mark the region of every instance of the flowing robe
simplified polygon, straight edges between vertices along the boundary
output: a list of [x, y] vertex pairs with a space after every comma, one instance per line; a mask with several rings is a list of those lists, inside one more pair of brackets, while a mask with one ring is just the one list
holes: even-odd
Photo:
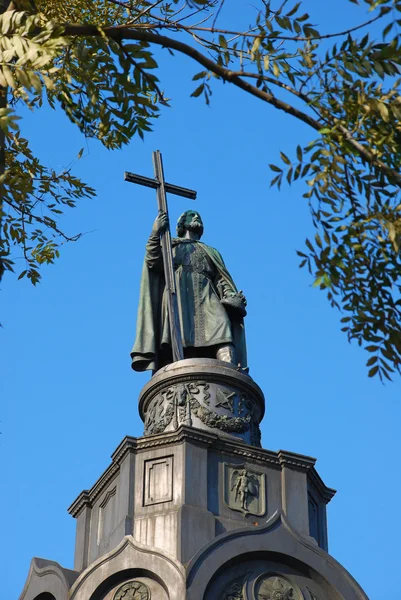
[[[184, 351], [184, 355], [210, 357], [216, 357], [216, 346], [224, 344], [235, 344], [238, 365], [246, 367], [246, 351], [244, 327], [242, 317], [228, 314], [225, 308], [220, 301], [222, 297], [238, 292], [225, 266], [222, 258], [218, 251], [198, 241], [180, 238], [172, 240], [174, 269], [176, 278], [178, 308]], [[162, 256], [159, 236], [153, 233], [148, 241], [142, 275], [139, 307], [138, 311], [136, 339], [131, 353], [133, 369], [139, 371], [150, 369], [155, 370], [171, 362], [171, 344]]]

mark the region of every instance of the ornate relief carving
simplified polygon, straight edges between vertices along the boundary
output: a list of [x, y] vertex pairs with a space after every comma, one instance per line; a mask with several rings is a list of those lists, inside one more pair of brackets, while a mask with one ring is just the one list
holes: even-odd
[[171, 387], [157, 395], [150, 403], [145, 418], [145, 434], [151, 435], [152, 434], [162, 433], [171, 422], [174, 415], [175, 387]]
[[216, 394], [216, 407], [221, 407], [226, 409], [233, 413], [234, 409], [234, 399], [236, 395], [236, 392], [231, 392], [223, 390], [217, 387]]
[[149, 435], [161, 433], [167, 430], [176, 429], [181, 425], [192, 426], [194, 416], [208, 427], [218, 429], [224, 432], [234, 434], [243, 434], [248, 432], [247, 441], [256, 446], [260, 446], [259, 412], [255, 405], [255, 401], [242, 392], [234, 390], [230, 386], [225, 387], [199, 380], [179, 383], [160, 391], [148, 404], [145, 417], [145, 435]]
[[114, 600], [150, 600], [151, 596], [149, 588], [143, 583], [135, 580], [124, 584], [119, 588], [114, 596]]
[[224, 463], [224, 499], [228, 507], [246, 514], [252, 514], [258, 516], [263, 515], [266, 511], [266, 495], [265, 474], [248, 469], [243, 465], [233, 465]]
[[[199, 382], [187, 386], [188, 394], [188, 399], [192, 412], [196, 416], [205, 424], [212, 428], [217, 428], [225, 432], [242, 433], [248, 431], [250, 427], [251, 415], [249, 414], [243, 417], [234, 416], [230, 417], [224, 414], [220, 414], [208, 408], [205, 404], [210, 405], [210, 394], [207, 390], [209, 389], [209, 385], [203, 382]], [[229, 410], [233, 414], [233, 405], [235, 392], [224, 391], [217, 387], [216, 394], [216, 407], [221, 406]], [[205, 401], [205, 390], [207, 393], [207, 404]], [[201, 392], [203, 386], [203, 399]]]
[[229, 433], [243, 433], [249, 430], [250, 426], [251, 418], [249, 414], [242, 418], [240, 417], [229, 417], [226, 415], [222, 415], [216, 412], [202, 406], [196, 398], [192, 397], [190, 400], [190, 405], [193, 412], [203, 423], [212, 428], [216, 428]]
[[301, 600], [301, 596], [293, 584], [284, 577], [276, 575], [268, 575], [262, 577], [259, 581], [257, 588], [257, 592], [256, 596], [257, 600]]
[[221, 600], [243, 600], [244, 598], [243, 590], [244, 584], [244, 577], [240, 577], [231, 582], [225, 589], [221, 597]]
[[[216, 428], [229, 433], [243, 433], [254, 427], [252, 402], [242, 395], [238, 401], [236, 411], [233, 403], [238, 393], [216, 388], [216, 406], [228, 410], [233, 416], [218, 413], [210, 408], [210, 386], [205, 382], [199, 381], [172, 386], [158, 394], [149, 404], [145, 419], [145, 434], [149, 435], [163, 432], [173, 420], [174, 429], [183, 424], [192, 426], [192, 415], [196, 416], [205, 424], [212, 428]], [[238, 416], [234, 414], [240, 410], [247, 413], [243, 416]]]

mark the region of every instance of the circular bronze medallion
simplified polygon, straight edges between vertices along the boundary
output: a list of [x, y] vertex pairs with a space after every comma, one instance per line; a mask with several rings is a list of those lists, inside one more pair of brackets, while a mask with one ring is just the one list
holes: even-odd
[[150, 600], [150, 591], [148, 587], [143, 583], [138, 581], [131, 581], [124, 584], [119, 588], [114, 596], [114, 600]]
[[262, 578], [259, 582], [257, 593], [258, 600], [299, 600], [299, 595], [294, 586], [285, 578], [275, 575], [270, 575]]

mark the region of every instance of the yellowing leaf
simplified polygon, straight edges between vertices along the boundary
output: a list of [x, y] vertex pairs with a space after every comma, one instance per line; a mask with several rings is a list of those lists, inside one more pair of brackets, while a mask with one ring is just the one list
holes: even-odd
[[378, 102], [378, 109], [384, 121], [387, 122], [389, 121], [389, 112], [387, 107], [385, 103], [381, 102]]
[[280, 73], [280, 69], [278, 64], [276, 63], [278, 62], [274, 62], [273, 65], [273, 72], [276, 77], [279, 77]]

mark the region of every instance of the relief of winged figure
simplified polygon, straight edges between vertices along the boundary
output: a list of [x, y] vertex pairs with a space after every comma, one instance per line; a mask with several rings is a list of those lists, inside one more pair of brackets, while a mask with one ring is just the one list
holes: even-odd
[[235, 502], [239, 501], [240, 504], [243, 511], [248, 512], [248, 507], [252, 497], [257, 497], [259, 492], [259, 481], [257, 477], [245, 469], [240, 470], [233, 470], [231, 477], [231, 491], [235, 491]]

